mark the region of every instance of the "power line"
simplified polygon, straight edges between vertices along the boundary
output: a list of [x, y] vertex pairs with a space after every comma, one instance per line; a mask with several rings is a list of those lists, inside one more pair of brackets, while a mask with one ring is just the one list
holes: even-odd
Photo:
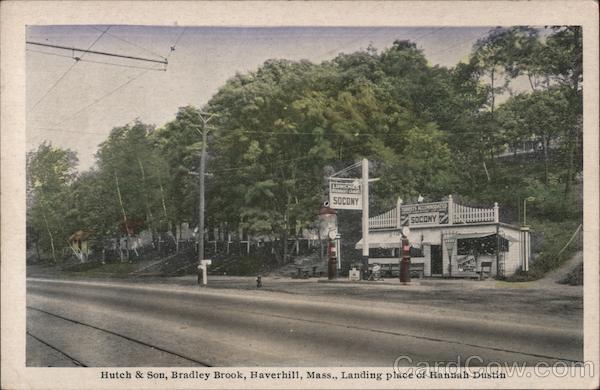
[[138, 66], [122, 64], [113, 63], [100, 61], [84, 60], [80, 60], [83, 62], [108, 65], [119, 67], [148, 70], [157, 71], [166, 71], [166, 68], [154, 68]]
[[57, 126], [63, 123], [77, 115], [88, 108], [96, 104], [102, 100], [108, 97], [127, 85], [131, 83], [138, 78], [145, 74], [149, 72], [149, 70], [144, 71], [140, 73], [121, 84], [114, 89], [99, 98], [95, 100], [91, 103], [85, 106], [79, 110], [63, 119], [59, 122], [54, 125]]
[[470, 38], [469, 39], [465, 41], [461, 41], [451, 46], [447, 47], [443, 49], [433, 53], [434, 55], [437, 54], [443, 53], [460, 45], [480, 38], [488, 34], [487, 32], [485, 35], [479, 35], [478, 33], [478, 36]]
[[[166, 57], [163, 56], [151, 50], [146, 48], [113, 34], [109, 33], [106, 35], [108, 35], [123, 42], [127, 43], [133, 46], [143, 50], [149, 53], [159, 57], [166, 60]], [[103, 31], [95, 26], [89, 26], [89, 27], [99, 31]]]
[[[38, 105], [42, 101], [43, 101], [48, 94], [56, 88], [56, 87], [66, 76], [74, 67], [79, 61], [76, 61], [68, 68], [50, 88], [43, 95], [32, 107], [29, 111], [33, 111]], [[88, 50], [83, 53], [80, 58], [82, 58], [99, 40], [112, 26], [108, 26], [108, 28], [100, 34], [88, 48]]]
[[31, 52], [48, 55], [53, 56], [62, 57], [72, 59], [74, 58], [72, 56], [55, 53], [46, 52], [38, 50], [30, 49], [26, 49], [27, 52]]
[[69, 130], [53, 128], [52, 128], [33, 126], [33, 128], [46, 131], [58, 132], [71, 133], [79, 134], [100, 135], [107, 135], [106, 133], [94, 132], [89, 132], [73, 130]]
[[444, 27], [440, 27], [435, 29], [434, 30], [424, 34], [415, 38], [412, 39], [415, 41], [416, 41], [434, 33], [443, 29], [447, 28], [445, 25]]
[[[151, 70], [161, 70], [166, 71], [166, 69], [160, 69], [118, 64], [96, 61], [86, 60], [86, 62], [97, 63], [130, 68], [146, 69], [146, 71], [141, 73], [120, 85], [106, 94], [95, 100], [91, 103], [85, 106], [79, 110], [63, 119], [54, 126], [56, 126], [65, 122], [90, 107], [98, 103], [116, 92]], [[133, 59], [139, 59], [141, 58], [130, 56], [121, 56], [113, 53], [109, 53], [94, 51], [93, 54], [102, 54]], [[57, 47], [64, 49], [69, 49], [65, 47], [60, 47], [57, 45], [38, 44], [42, 46]], [[164, 61], [158, 61], [146, 59], [148, 61], [166, 64], [169, 62], [165, 59]], [[185, 27], [175, 42], [176, 45], [185, 31]], [[85, 53], [90, 52], [89, 48], [87, 49], [75, 64], [80, 61]], [[102, 33], [106, 33], [111, 26], [110, 26]]]
[[346, 173], [362, 165], [362, 162], [356, 162], [358, 163], [350, 164], [352, 165], [346, 167], [341, 170], [336, 172], [329, 176], [331, 177], [335, 177], [342, 174]]
[[[273, 135], [314, 135], [313, 133], [307, 132], [296, 133], [282, 132], [271, 132], [243, 131], [238, 130], [237, 133], [255, 133]], [[84, 134], [103, 134], [105, 133], [83, 132], [71, 131], [54, 128], [41, 127], [33, 126], [36, 128], [44, 130], [62, 132], [60, 131], [69, 132], [74, 132]], [[461, 131], [451, 134], [458, 136], [471, 134], [480, 135], [485, 135], [486, 132], [478, 131]], [[60, 122], [55, 125], [59, 125], [63, 123], [68, 119], [84, 110], [84, 109], [88, 107], [85, 107], [76, 113], [67, 118], [61, 122]], [[382, 134], [368, 132], [364, 132], [359, 135], [380, 135]], [[439, 131], [443, 137], [445, 135], [450, 135], [450, 133], [446, 131]], [[108, 96], [105, 95], [104, 97], [97, 99], [98, 101]], [[129, 83], [133, 81], [133, 79], [126, 82], [125, 84]], [[124, 85], [120, 85], [117, 89], [126, 86]], [[342, 134], [332, 134], [333, 136]], [[327, 137], [328, 133], [323, 135]], [[92, 106], [93, 103], [87, 106]], [[134, 78], [140, 77], [139, 75]], [[111, 91], [113, 93], [117, 91]]]
[[170, 46], [170, 51], [166, 58], [168, 61], [168, 59], [175, 50], [178, 43], [185, 32], [187, 28], [187, 26], [184, 26], [182, 30], [178, 36], [173, 44], [173, 45]]
[[88, 49], [86, 50], [73, 47], [41, 43], [40, 42], [26, 41], [27, 44], [47, 47], [71, 51], [76, 52], [83, 52], [81, 57], [73, 57], [79, 61], [85, 54], [89, 53], [98, 55], [102, 55], [115, 57], [149, 62], [165, 64], [169, 63], [165, 60], [158, 60], [141, 57], [120, 54], [101, 51], [96, 51]]
[[119, 67], [138, 69], [150, 70], [157, 71], [166, 71], [166, 68], [154, 68], [130, 65], [113, 63], [111, 62], [97, 61], [82, 59], [81, 58], [77, 59], [71, 56], [58, 54], [56, 53], [52, 53], [41, 51], [30, 49], [25, 50], [28, 51], [46, 55], [55, 56], [73, 59], [73, 60], [83, 62], [108, 65]]
[[[366, 37], [365, 34], [357, 39], [351, 41], [347, 43], [336, 49], [333, 49], [326, 52], [323, 56], [327, 56], [331, 54], [334, 54], [334, 52], [338, 51], [338, 54], [342, 49], [346, 48], [355, 43], [358, 42]], [[447, 28], [445, 25], [444, 27], [440, 27], [421, 35], [411, 39], [409, 38], [412, 41], [416, 41], [423, 38], [424, 37], [432, 34], [445, 28]]]
[[[305, 156], [301, 157], [292, 159], [279, 161], [278, 163], [282, 163], [282, 164], [275, 165], [271, 167], [275, 168], [280, 167], [287, 163], [297, 161], [309, 159], [314, 159], [314, 156]], [[235, 171], [246, 169], [248, 168], [248, 165], [244, 166], [230, 168], [226, 168], [217, 170], [212, 170], [209, 172], [213, 173], [217, 173]]]

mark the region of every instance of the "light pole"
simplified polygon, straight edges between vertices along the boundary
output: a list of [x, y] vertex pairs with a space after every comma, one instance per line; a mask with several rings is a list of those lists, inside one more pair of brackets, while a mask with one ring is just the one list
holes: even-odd
[[449, 277], [452, 277], [452, 257], [453, 251], [455, 244], [455, 239], [450, 236], [449, 236], [445, 238], [444, 239], [444, 243], [446, 247], [449, 259], [448, 271]]
[[527, 201], [531, 202], [535, 201], [535, 197], [530, 196], [530, 197], [524, 199], [524, 203], [523, 210], [524, 215], [523, 226], [527, 226], [526, 221], [526, 207]]

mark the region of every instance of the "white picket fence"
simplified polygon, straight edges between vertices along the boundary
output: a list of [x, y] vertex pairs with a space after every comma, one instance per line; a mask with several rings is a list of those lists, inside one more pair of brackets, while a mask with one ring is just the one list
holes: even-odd
[[468, 223], [491, 222], [497, 222], [496, 215], [497, 212], [496, 207], [492, 208], [474, 208], [453, 203], [453, 223]]
[[377, 229], [394, 228], [398, 227], [398, 208], [394, 208], [386, 212], [377, 216], [371, 217], [369, 219], [369, 229]]
[[[454, 203], [450, 195], [448, 202], [449, 207], [448, 224], [478, 223], [485, 222], [499, 222], [499, 210], [496, 202], [492, 208], [474, 208]], [[401, 224], [399, 220], [401, 204], [399, 202], [398, 206], [388, 211], [376, 216], [369, 218], [369, 229], [382, 229], [399, 228]]]

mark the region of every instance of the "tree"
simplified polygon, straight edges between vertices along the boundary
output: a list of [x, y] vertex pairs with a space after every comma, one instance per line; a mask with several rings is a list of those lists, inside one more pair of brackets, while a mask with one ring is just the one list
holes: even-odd
[[544, 177], [543, 182], [548, 186], [549, 174], [549, 154], [551, 143], [560, 139], [565, 140], [569, 135], [569, 129], [575, 118], [570, 114], [568, 99], [563, 89], [555, 88], [549, 90], [539, 91], [528, 94], [520, 94], [512, 98], [501, 106], [499, 116], [506, 132], [506, 139], [518, 140], [532, 137], [541, 143], [544, 163]]
[[58, 256], [62, 248], [66, 247], [70, 233], [69, 228], [73, 223], [67, 216], [72, 205], [64, 200], [68, 198], [69, 187], [75, 177], [75, 168], [77, 164], [77, 158], [75, 152], [55, 147], [45, 142], [40, 144], [37, 150], [29, 152], [27, 156], [27, 180], [29, 197], [28, 224], [31, 237], [36, 240], [36, 246], [46, 252], [51, 252], [53, 262], [58, 262]]
[[381, 176], [388, 185], [377, 185], [375, 190], [379, 198], [394, 198], [401, 193], [425, 192], [434, 195], [451, 190], [453, 180], [451, 159], [444, 135], [432, 120], [447, 108], [442, 106], [432, 109], [428, 101], [433, 94], [449, 100], [447, 89], [449, 71], [429, 68], [425, 58], [415, 45], [405, 41], [396, 41], [393, 47], [379, 54], [371, 46], [367, 51], [341, 55], [332, 61], [317, 65], [304, 61], [269, 60], [255, 72], [235, 75], [209, 102], [210, 111], [219, 115], [211, 147], [214, 176], [212, 180], [213, 202], [212, 215], [233, 225], [240, 224], [258, 235], [274, 232], [286, 243], [290, 227], [309, 224], [316, 216], [312, 213], [324, 196], [322, 177], [325, 166], [340, 167], [364, 157], [373, 160], [374, 174]]
[[214, 172], [210, 193], [220, 196], [212, 195], [209, 215], [233, 227], [241, 226], [255, 234], [274, 234], [281, 238], [282, 261], [287, 261], [287, 241], [290, 231], [298, 225], [305, 225], [312, 221], [314, 206], [320, 196], [320, 170], [324, 160], [331, 153], [320, 142], [324, 137], [323, 123], [327, 121], [323, 114], [324, 95], [320, 94], [315, 83], [322, 76], [313, 65], [305, 61], [297, 63], [273, 60], [267, 62], [256, 72], [245, 75], [236, 75], [210, 101], [209, 110], [218, 115], [211, 147], [212, 157], [208, 167]]
[[178, 225], [184, 222], [197, 222], [197, 210], [198, 188], [196, 176], [191, 174], [198, 172], [202, 142], [198, 130], [202, 125], [198, 109], [191, 106], [180, 107], [174, 120], [169, 122], [155, 131], [152, 135], [152, 140], [157, 153], [163, 157], [167, 168], [162, 180], [159, 184], [164, 202], [162, 213], [170, 225], [169, 230], [173, 229], [172, 223]]
[[133, 124], [114, 128], [106, 141], [101, 144], [97, 154], [99, 174], [98, 179], [102, 184], [103, 188], [102, 193], [105, 211], [101, 229], [105, 234], [118, 234], [120, 229], [119, 220], [123, 223], [127, 234], [135, 226], [139, 225], [138, 229], [147, 228], [154, 232], [166, 229], [163, 217], [163, 195], [161, 191], [161, 183], [165, 182], [167, 173], [165, 163], [152, 141], [151, 136], [154, 130], [153, 126], [147, 125], [135, 120]]
[[[505, 84], [524, 74], [528, 77], [533, 94], [531, 99], [520, 99], [525, 103], [532, 103], [528, 105], [530, 120], [542, 119], [542, 111], [558, 120], [554, 125], [545, 121], [550, 126], [544, 131], [534, 123], [530, 123], [528, 127], [537, 126], [536, 136], [540, 138], [544, 154], [545, 168], [545, 176], [544, 183], [548, 184], [548, 147], [553, 140], [559, 140], [561, 148], [565, 151], [565, 167], [564, 172], [565, 198], [570, 191], [570, 187], [581, 159], [581, 132], [582, 98], [581, 83], [583, 79], [582, 66], [582, 41], [581, 28], [577, 26], [552, 26], [546, 38], [541, 40], [538, 32], [533, 28], [517, 27], [506, 29], [499, 28], [492, 31], [489, 36], [479, 42], [475, 46], [474, 58], [478, 58], [480, 62], [492, 70], [500, 66], [507, 76]], [[551, 107], [559, 111], [549, 112]], [[508, 111], [515, 111], [515, 107], [511, 107]], [[511, 135], [515, 136], [514, 127]]]
[[544, 62], [541, 68], [544, 73], [565, 88], [569, 106], [569, 115], [574, 119], [570, 122], [568, 134], [563, 143], [566, 153], [565, 188], [564, 193], [566, 198], [571, 190], [571, 185], [574, 180], [576, 172], [582, 163], [582, 141], [583, 93], [582, 89], [583, 75], [583, 55], [581, 26], [552, 26], [553, 34], [549, 36], [542, 52]]

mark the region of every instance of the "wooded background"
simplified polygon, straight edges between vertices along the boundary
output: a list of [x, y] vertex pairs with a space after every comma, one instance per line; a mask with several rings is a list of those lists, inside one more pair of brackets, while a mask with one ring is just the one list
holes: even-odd
[[[242, 228], [250, 234], [286, 238], [315, 223], [316, 211], [327, 195], [327, 176], [364, 157], [371, 161], [371, 176], [382, 178], [371, 186], [371, 215], [393, 207], [398, 196], [407, 202], [419, 195], [434, 201], [452, 193], [461, 203], [488, 206], [498, 201], [506, 222], [520, 223], [524, 198], [535, 197], [527, 206], [528, 222], [546, 236], [538, 273], [558, 265], [556, 246], [564, 243], [582, 220], [582, 35], [580, 26], [555, 26], [538, 29], [526, 27], [494, 28], [474, 45], [469, 59], [450, 68], [431, 65], [413, 41], [394, 41], [390, 48], [380, 51], [372, 47], [317, 64], [306, 61], [268, 60], [255, 72], [233, 75], [204, 107], [181, 107], [172, 121], [158, 127], [138, 121], [114, 128], [98, 149], [95, 168], [78, 173], [76, 153], [45, 142], [27, 155], [27, 242], [47, 259], [56, 263], [74, 231], [85, 230], [97, 239], [123, 235], [123, 221], [137, 221], [137, 229], [147, 229], [157, 233], [171, 231], [182, 222], [198, 225], [198, 175], [203, 125], [199, 112], [215, 114], [209, 123], [206, 227]], [[344, 211], [340, 216], [343, 231], [360, 230], [354, 218]], [[514, 88], [525, 79], [529, 90]]]

